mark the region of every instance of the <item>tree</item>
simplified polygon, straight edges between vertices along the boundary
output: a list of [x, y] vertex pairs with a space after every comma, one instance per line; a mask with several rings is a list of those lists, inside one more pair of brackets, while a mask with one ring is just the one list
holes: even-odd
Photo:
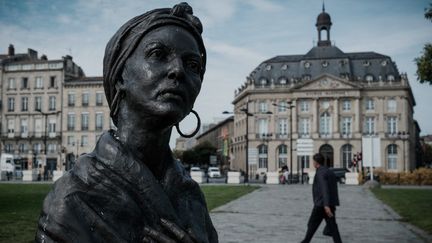
[[424, 164], [429, 165], [431, 165], [432, 163], [432, 146], [428, 144], [424, 144], [424, 153], [423, 158]]
[[202, 143], [195, 146], [194, 148], [184, 151], [181, 159], [183, 163], [193, 165], [208, 165], [210, 161], [209, 162], [210, 155], [216, 155], [217, 148], [216, 148], [209, 142], [207, 141]]
[[[421, 56], [417, 58], [415, 58], [415, 60], [417, 67], [417, 79], [420, 83], [424, 83], [426, 82], [432, 85], [432, 45], [431, 43], [427, 43], [424, 47], [423, 52]], [[432, 21], [432, 2], [429, 7], [425, 9], [425, 18]]]

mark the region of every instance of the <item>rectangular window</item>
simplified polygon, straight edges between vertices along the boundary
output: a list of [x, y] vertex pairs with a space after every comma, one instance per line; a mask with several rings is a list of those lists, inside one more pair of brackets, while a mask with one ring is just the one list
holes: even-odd
[[387, 111], [390, 112], [396, 112], [397, 108], [397, 104], [395, 99], [394, 98], [390, 98], [392, 99], [387, 100]]
[[28, 87], [28, 78], [27, 77], [23, 77], [21, 80], [21, 89], [27, 89]]
[[8, 100], [8, 110], [9, 112], [13, 112], [14, 111], [15, 103], [15, 99], [13, 97], [9, 97]]
[[9, 78], [8, 81], [8, 89], [12, 90], [10, 89], [16, 89], [16, 85], [15, 80], [14, 78]]
[[26, 119], [21, 119], [21, 132], [23, 137], [27, 137], [28, 131], [28, 120]]
[[33, 145], [33, 151], [34, 149], [33, 153], [34, 152], [37, 154], [41, 153], [41, 150], [42, 148], [40, 143], [37, 143]]
[[50, 86], [48, 87], [52, 88], [55, 88], [56, 86], [56, 76], [50, 76]]
[[96, 113], [96, 130], [99, 131], [103, 129], [103, 113]]
[[69, 136], [67, 138], [67, 144], [71, 146], [74, 146], [75, 144], [75, 140], [73, 135]]
[[87, 113], [82, 113], [81, 116], [81, 130], [83, 131], [87, 131], [89, 127], [89, 114]]
[[279, 135], [287, 135], [287, 130], [288, 124], [287, 119], [279, 119], [278, 126]]
[[48, 153], [51, 153], [52, 154], [56, 152], [56, 144], [54, 144], [50, 143], [49, 145], [48, 143]]
[[103, 105], [103, 101], [104, 93], [102, 92], [97, 92], [96, 95], [96, 106], [101, 106]]
[[21, 100], [22, 101], [21, 104], [21, 109], [22, 107], [21, 111], [28, 111], [28, 97], [22, 97]]
[[89, 104], [89, 94], [88, 92], [84, 92], [82, 95], [82, 106], [88, 106]]
[[22, 153], [27, 153], [28, 151], [28, 149], [27, 144], [22, 143], [20, 144], [19, 145], [19, 152]]
[[278, 104], [278, 112], [286, 112], [287, 108], [288, 107], [287, 102], [283, 101], [280, 101]]
[[8, 124], [7, 122], [8, 126], [8, 132], [9, 134], [13, 134], [14, 132], [15, 124], [15, 120], [13, 119], [8, 119]]
[[351, 109], [351, 101], [349, 100], [343, 100], [342, 106], [342, 110], [345, 111], [350, 111]]
[[365, 119], [365, 123], [364, 132], [367, 134], [374, 134], [375, 132], [375, 118], [373, 117], [366, 117]]
[[68, 96], [68, 106], [73, 107], [71, 106], [75, 106], [75, 93], [69, 93]]
[[309, 102], [305, 100], [301, 100], [303, 101], [300, 101], [300, 111], [303, 112], [308, 112], [309, 110]]
[[263, 101], [259, 102], [259, 112], [262, 113], [266, 113], [268, 111], [267, 102]]
[[367, 98], [365, 101], [365, 109], [369, 111], [370, 110], [374, 110], [374, 100], [371, 98]]
[[68, 131], [72, 131], [75, 130], [75, 114], [73, 113], [69, 113], [67, 116], [67, 129]]
[[341, 127], [342, 135], [347, 136], [351, 135], [352, 131], [352, 118], [350, 117], [343, 117], [342, 120]]
[[397, 126], [397, 117], [393, 116], [389, 116], [391, 117], [387, 117], [387, 131], [388, 133], [393, 135], [397, 134], [398, 131]]
[[308, 156], [299, 156], [300, 161], [302, 168], [308, 168], [306, 169], [310, 168], [310, 157]]
[[267, 119], [259, 119], [258, 122], [258, 129], [259, 137], [266, 137], [268, 133], [268, 123]]
[[81, 146], [87, 146], [88, 144], [88, 135], [82, 135], [81, 138]]
[[5, 147], [5, 152], [8, 153], [13, 153], [14, 152], [13, 145], [14, 144], [6, 144]]
[[40, 89], [44, 88], [43, 87], [43, 81], [42, 77], [36, 77], [35, 82], [35, 88]]
[[50, 119], [49, 121], [48, 128], [48, 132], [51, 133], [55, 133], [56, 131], [56, 120], [54, 119]]
[[49, 99], [49, 110], [52, 111], [56, 110], [56, 97], [54, 96], [50, 96]]
[[331, 133], [331, 117], [327, 111], [320, 116], [320, 134], [323, 136], [329, 136]]
[[309, 137], [310, 125], [310, 119], [308, 118], [300, 118], [299, 121], [299, 129], [300, 137], [304, 138], [305, 137]]
[[42, 111], [42, 97], [40, 96], [36, 96], [35, 99], [35, 111]]

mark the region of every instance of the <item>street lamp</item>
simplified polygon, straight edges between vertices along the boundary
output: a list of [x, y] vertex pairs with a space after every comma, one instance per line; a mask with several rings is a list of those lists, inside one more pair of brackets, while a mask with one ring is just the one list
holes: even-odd
[[407, 167], [406, 162], [405, 146], [405, 142], [409, 137], [409, 132], [398, 132], [398, 136], [401, 140], [402, 138], [403, 144], [403, 167], [405, 173]]
[[45, 120], [45, 134], [43, 142], [44, 142], [44, 146], [45, 164], [46, 167], [47, 163], [47, 149], [48, 127], [48, 121], [47, 123], [48, 116], [52, 115], [56, 115], [60, 113], [60, 111], [53, 112], [47, 113], [43, 112], [39, 109], [35, 110], [40, 113], [40, 114], [44, 116]]
[[[287, 105], [281, 105], [274, 103], [273, 102], [273, 106], [284, 108], [290, 110], [289, 119], [289, 125], [290, 129], [289, 134], [290, 155], [290, 176], [291, 182], [292, 184], [293, 172], [293, 158], [292, 153], [293, 155], [292, 144], [292, 130], [293, 132], [292, 125], [292, 108], [294, 108], [296, 106], [292, 104], [292, 101], [289, 101], [288, 100]], [[301, 171], [302, 173], [301, 177], [302, 183], [303, 185], [303, 160], [301, 165], [302, 169]]]
[[[249, 169], [248, 142], [248, 135], [249, 131], [248, 124], [248, 117], [250, 116], [254, 116], [254, 114], [250, 113], [248, 109], [248, 104], [246, 104], [246, 107], [241, 109], [240, 108], [241, 113], [231, 112], [225, 111], [221, 113], [226, 114], [245, 114], [246, 116], [246, 129], [245, 134], [246, 132], [245, 139], [245, 143], [246, 143], [245, 147], [246, 153], [245, 151], [246, 157], [245, 161], [246, 163], [246, 169], [245, 173], [246, 175], [244, 181], [244, 183], [247, 183], [249, 180]], [[273, 113], [269, 111], [264, 114], [271, 114]]]

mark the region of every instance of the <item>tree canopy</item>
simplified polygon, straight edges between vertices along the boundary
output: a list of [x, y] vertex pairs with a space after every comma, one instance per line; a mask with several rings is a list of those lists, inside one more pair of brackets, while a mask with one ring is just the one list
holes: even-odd
[[[417, 80], [421, 83], [428, 83], [432, 86], [432, 43], [427, 43], [425, 45], [421, 56], [415, 59], [415, 60], [417, 67]], [[424, 13], [425, 18], [431, 21], [432, 23], [432, 2], [429, 7], [425, 9], [425, 15]]]

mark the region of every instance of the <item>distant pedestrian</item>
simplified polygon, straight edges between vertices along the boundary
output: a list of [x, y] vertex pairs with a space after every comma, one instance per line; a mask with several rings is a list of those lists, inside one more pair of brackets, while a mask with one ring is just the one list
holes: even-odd
[[310, 242], [313, 236], [323, 219], [326, 221], [326, 227], [324, 231], [324, 235], [332, 236], [335, 243], [342, 243], [335, 217], [336, 206], [339, 206], [338, 190], [337, 185], [337, 180], [335, 174], [324, 165], [324, 157], [318, 153], [313, 156], [313, 162], [316, 172], [313, 183], [313, 190], [312, 188], [314, 206], [308, 224], [306, 235], [302, 243], [306, 243]]

